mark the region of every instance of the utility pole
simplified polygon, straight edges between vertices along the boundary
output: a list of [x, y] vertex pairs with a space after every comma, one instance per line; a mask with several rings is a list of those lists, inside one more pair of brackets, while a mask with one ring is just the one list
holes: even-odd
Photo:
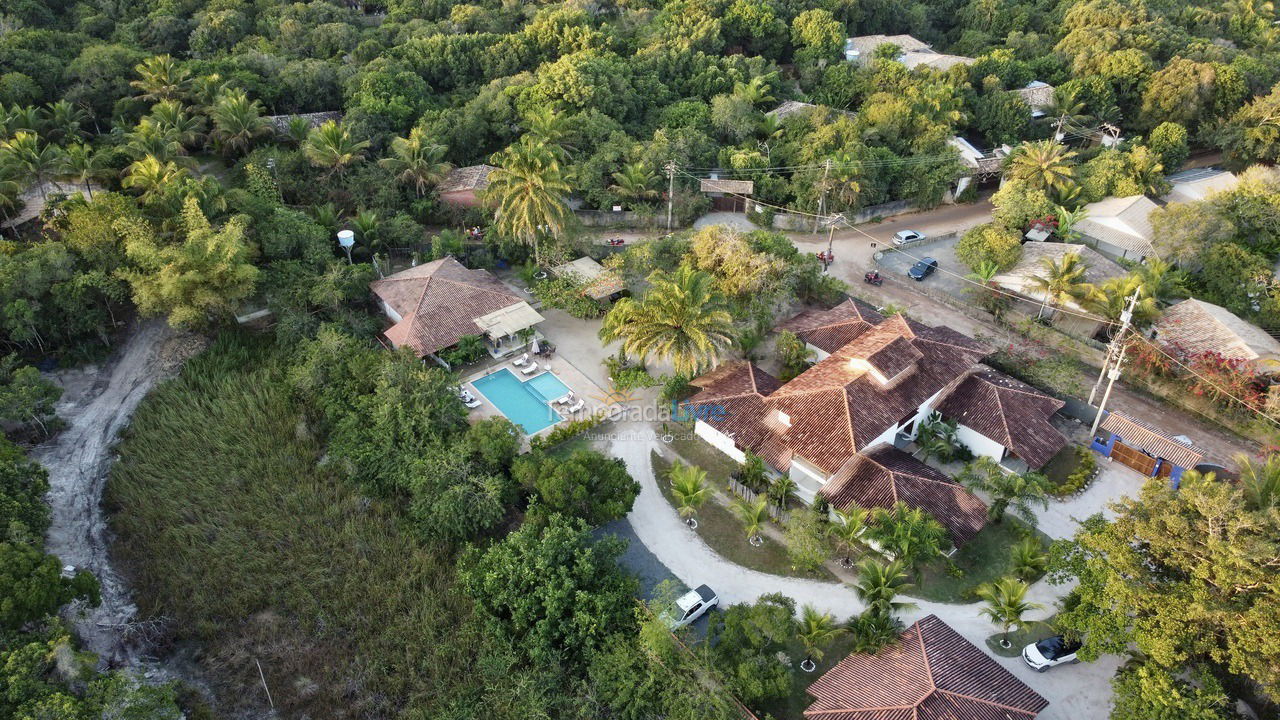
[[818, 213], [814, 220], [814, 226], [813, 233], [818, 233], [819, 222], [822, 218], [825, 212], [825, 203], [827, 191], [827, 183], [831, 168], [832, 162], [829, 157], [824, 164], [824, 169], [823, 178], [821, 182], [821, 192], [819, 200], [819, 208]]
[[1055, 123], [1056, 128], [1055, 141], [1061, 144], [1065, 138], [1064, 128], [1067, 121], [1067, 114], [1063, 113]]
[[1125, 358], [1127, 346], [1121, 348], [1119, 356], [1115, 365], [1108, 373], [1108, 383], [1101, 402], [1098, 407], [1096, 415], [1090, 431], [1090, 439], [1092, 440], [1102, 419], [1104, 413], [1104, 409], [1108, 401], [1115, 382], [1120, 377]]
[[1108, 345], [1106, 355], [1103, 366], [1088, 399], [1088, 403], [1092, 405], [1097, 393], [1106, 377], [1112, 361], [1116, 356], [1116, 347], [1123, 347], [1123, 340], [1129, 329], [1133, 313], [1141, 288], [1137, 288], [1129, 299], [1127, 306], [1120, 315], [1121, 326]]
[[668, 197], [667, 220], [667, 230], [669, 234], [672, 228], [674, 185], [674, 179], [677, 167], [676, 162], [673, 160], [666, 165], [666, 171], [669, 181]]

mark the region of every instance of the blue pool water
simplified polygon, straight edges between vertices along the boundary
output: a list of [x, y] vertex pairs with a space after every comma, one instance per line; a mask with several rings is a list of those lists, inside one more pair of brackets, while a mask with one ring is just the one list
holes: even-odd
[[562, 417], [550, 407], [550, 401], [567, 395], [570, 389], [551, 372], [543, 372], [524, 383], [508, 369], [504, 368], [496, 372], [472, 382], [476, 389], [509, 419], [531, 435], [560, 421]]

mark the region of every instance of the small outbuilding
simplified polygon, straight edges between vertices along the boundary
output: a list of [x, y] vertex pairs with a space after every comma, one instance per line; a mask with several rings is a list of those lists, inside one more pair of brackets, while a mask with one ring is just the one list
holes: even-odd
[[585, 283], [582, 294], [587, 297], [602, 302], [608, 302], [618, 298], [626, 288], [622, 278], [612, 271], [606, 269], [598, 262], [592, 258], [585, 256], [553, 268], [553, 273], [559, 277], [569, 276], [577, 278]]
[[1149, 477], [1168, 477], [1175, 488], [1186, 470], [1195, 468], [1204, 457], [1206, 451], [1197, 447], [1184, 437], [1171, 437], [1150, 425], [1119, 412], [1111, 412], [1104, 419], [1091, 443], [1091, 448], [1104, 456], [1112, 459]]
[[748, 205], [748, 198], [754, 194], [754, 181], [730, 179], [708, 178], [700, 181], [700, 191], [706, 194], [711, 198], [713, 207], [716, 211], [727, 212], [746, 212]]
[[498, 168], [488, 165], [483, 164], [452, 169], [436, 189], [442, 203], [462, 207], [475, 207], [482, 204], [481, 193], [489, 184], [489, 174]]
[[1265, 331], [1237, 316], [1225, 308], [1190, 297], [1165, 309], [1160, 319], [1152, 328], [1154, 339], [1174, 354], [1184, 358], [1213, 352], [1226, 359], [1240, 361], [1258, 375], [1280, 373], [1280, 342]]

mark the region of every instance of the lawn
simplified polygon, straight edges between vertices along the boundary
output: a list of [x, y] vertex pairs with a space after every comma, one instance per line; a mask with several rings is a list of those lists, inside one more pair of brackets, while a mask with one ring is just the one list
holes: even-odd
[[[697, 515], [699, 526], [695, 532], [718, 554], [732, 562], [747, 568], [771, 574], [833, 581], [837, 579], [824, 569], [817, 572], [804, 572], [793, 567], [783, 544], [773, 538], [766, 537], [762, 546], [754, 547], [749, 544], [741, 522], [728, 507], [712, 499], [703, 505]], [[667, 477], [668, 472], [673, 463], [653, 451], [651, 458], [655, 476], [660, 489], [667, 502], [674, 504]], [[723, 486], [722, 482], [713, 478], [708, 480], [718, 492]]]
[[1056, 634], [1053, 624], [1057, 614], [1044, 620], [1031, 623], [1027, 627], [1010, 632], [1008, 637], [1012, 646], [1007, 649], [1000, 646], [999, 641], [1005, 634], [998, 632], [986, 638], [986, 645], [994, 654], [1004, 657], [1017, 657], [1021, 655], [1022, 649], [1031, 643]]
[[962, 573], [953, 574], [947, 562], [939, 560], [924, 566], [914, 588], [906, 594], [926, 600], [950, 603], [971, 603], [977, 600], [975, 592], [979, 586], [1011, 574], [1010, 548], [1022, 540], [1026, 532], [1033, 532], [1039, 537], [1043, 546], [1047, 547], [1050, 540], [1046, 535], [1030, 528], [1020, 520], [1012, 516], [1006, 516], [1002, 523], [989, 523], [950, 559]]
[[672, 423], [669, 430], [673, 438], [670, 447], [687, 462], [698, 466], [707, 472], [709, 479], [720, 487], [726, 486], [728, 478], [740, 469], [740, 465], [693, 433], [693, 424], [680, 424]]
[[[807, 688], [819, 677], [845, 658], [852, 651], [853, 639], [844, 633], [825, 648], [823, 658], [816, 662], [817, 667], [812, 673], [806, 673], [798, 667], [805, 657], [803, 646], [797, 640], [790, 643], [787, 653], [792, 661], [791, 690], [788, 697], [776, 703], [764, 705], [760, 708], [774, 718], [801, 718], [805, 709], [813, 702], [813, 698], [807, 693]], [[837, 618], [840, 622], [846, 618]]]

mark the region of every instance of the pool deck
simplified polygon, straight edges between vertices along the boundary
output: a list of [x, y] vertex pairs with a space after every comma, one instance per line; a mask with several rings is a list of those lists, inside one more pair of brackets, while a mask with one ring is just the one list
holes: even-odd
[[[621, 405], [609, 401], [609, 391], [601, 387], [558, 352], [552, 359], [530, 357], [540, 365], [537, 373], [526, 376], [519, 374], [520, 368], [513, 366], [510, 361], [495, 363], [464, 378], [463, 387], [470, 390], [481, 402], [480, 406], [470, 411], [470, 416], [474, 421], [506, 416], [486, 398], [472, 383], [477, 380], [505, 368], [510, 369], [521, 381], [526, 381], [547, 370], [553, 373], [580, 398], [586, 401], [585, 407], [571, 416], [561, 412], [563, 419], [583, 419], [597, 413], [612, 415], [621, 411]], [[530, 438], [548, 434], [562, 423], [556, 423], [530, 436]]]

